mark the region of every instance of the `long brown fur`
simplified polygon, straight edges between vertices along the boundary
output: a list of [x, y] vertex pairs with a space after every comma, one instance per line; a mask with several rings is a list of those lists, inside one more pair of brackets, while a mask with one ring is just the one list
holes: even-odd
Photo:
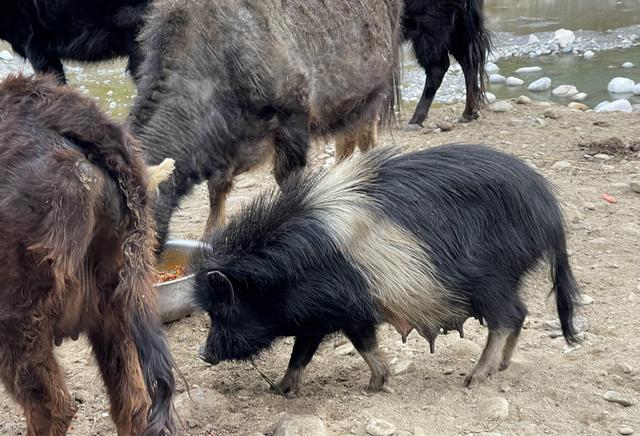
[[119, 435], [175, 433], [171, 401], [174, 389], [173, 364], [157, 318], [156, 300], [152, 284], [154, 230], [149, 201], [148, 175], [142, 159], [125, 130], [108, 119], [93, 102], [67, 87], [59, 87], [53, 78], [12, 76], [0, 83], [0, 215], [0, 263], [3, 276], [0, 289], [0, 379], [25, 411], [28, 435], [61, 435], [66, 433], [76, 409], [53, 354], [53, 344], [85, 332], [91, 343], [111, 400], [112, 413]]

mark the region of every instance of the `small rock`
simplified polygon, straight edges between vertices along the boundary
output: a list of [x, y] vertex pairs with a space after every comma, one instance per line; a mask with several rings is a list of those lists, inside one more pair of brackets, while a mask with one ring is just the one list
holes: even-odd
[[506, 393], [510, 391], [511, 389], [507, 382], [503, 382], [500, 386], [500, 391]]
[[345, 356], [346, 355], [351, 355], [355, 354], [355, 350], [354, 346], [350, 343], [335, 348], [335, 352], [339, 355]]
[[586, 50], [584, 54], [584, 58], [588, 60], [588, 59], [592, 59], [595, 55], [593, 51], [589, 50]]
[[616, 363], [615, 368], [617, 371], [626, 374], [633, 374], [633, 368], [629, 365], [625, 363]]
[[492, 84], [502, 84], [506, 82], [506, 78], [503, 76], [499, 74], [491, 74], [489, 77], [489, 82]]
[[0, 50], [0, 59], [6, 61], [10, 61], [14, 59], [14, 57], [10, 52], [6, 50], [2, 50], [1, 52]]
[[598, 105], [594, 111], [598, 113], [613, 112], [622, 112], [631, 113], [633, 109], [631, 104], [628, 100], [624, 99], [620, 99], [603, 105]]
[[607, 401], [616, 403], [621, 405], [625, 407], [629, 407], [634, 405], [636, 403], [631, 399], [624, 396], [618, 392], [613, 390], [609, 390], [601, 397]]
[[629, 186], [632, 191], [636, 193], [640, 193], [640, 182], [638, 181], [633, 181], [629, 183]]
[[454, 373], [456, 371], [452, 368], [447, 368], [442, 372], [446, 375], [450, 375]]
[[549, 90], [551, 86], [551, 79], [547, 77], [543, 77], [533, 82], [528, 86], [528, 90], [532, 92], [541, 92]]
[[532, 99], [527, 96], [523, 95], [521, 95], [516, 99], [516, 103], [525, 105], [530, 104], [532, 103]]
[[626, 61], [628, 62], [624, 62], [622, 65], [623, 68], [633, 68], [634, 66], [634, 64], [630, 62]]
[[635, 82], [630, 79], [622, 77], [616, 77], [610, 81], [607, 87], [608, 92], [613, 93], [622, 93], [620, 94], [632, 93]]
[[497, 98], [496, 98], [495, 94], [494, 94], [490, 92], [485, 92], [485, 97], [487, 101], [488, 104], [494, 103], [495, 102]]
[[597, 208], [597, 207], [594, 203], [590, 202], [586, 202], [583, 204], [583, 208], [587, 210], [596, 210]]
[[560, 85], [552, 90], [552, 95], [556, 96], [557, 97], [570, 97], [570, 96], [578, 94], [579, 92], [575, 86], [569, 85]]
[[618, 429], [619, 434], [624, 435], [632, 435], [634, 432], [633, 428], [632, 428], [628, 426], [620, 426]]
[[531, 66], [529, 67], [522, 67], [516, 70], [515, 73], [518, 74], [524, 74], [540, 72], [542, 68], [538, 66]]
[[634, 95], [640, 95], [640, 83], [638, 83], [633, 86], [632, 91]]
[[443, 132], [447, 132], [453, 130], [453, 126], [454, 127], [452, 123], [443, 121], [439, 121], [441, 122], [437, 122], [437, 127]]
[[495, 63], [491, 62], [487, 62], [487, 63], [485, 66], [485, 72], [488, 74], [493, 74], [497, 73], [500, 69]]
[[502, 100], [501, 101], [497, 101], [490, 105], [489, 109], [494, 112], [507, 112], [512, 110], [513, 106], [509, 102]]
[[552, 110], [548, 110], [543, 113], [544, 118], [553, 119], [555, 120], [559, 118], [560, 116], [558, 113]]
[[571, 167], [572, 166], [571, 163], [565, 160], [560, 160], [562, 161], [557, 161], [557, 162], [553, 164], [551, 168], [555, 170], [563, 170]]
[[597, 153], [599, 154], [595, 154], [594, 157], [595, 159], [604, 160], [610, 160], [612, 157], [610, 155], [602, 153]]
[[516, 87], [521, 86], [525, 83], [524, 82], [523, 80], [516, 77], [511, 76], [506, 79], [506, 84], [507, 86]]
[[401, 361], [397, 363], [394, 367], [394, 374], [396, 375], [400, 375], [406, 373], [408, 373], [414, 370], [415, 366], [414, 362], [410, 360], [406, 360], [408, 361]]
[[594, 299], [590, 296], [586, 294], [581, 294], [579, 302], [580, 305], [584, 306], [591, 305], [594, 301]]
[[575, 40], [575, 34], [571, 30], [563, 29], [558, 29], [554, 34], [552, 41], [557, 44], [562, 48], [566, 48], [572, 45]]
[[581, 111], [585, 111], [589, 109], [590, 108], [586, 105], [582, 103], [576, 102], [572, 102], [568, 104], [568, 106], [569, 108]]
[[314, 435], [323, 436], [327, 434], [324, 424], [320, 418], [312, 415], [295, 415], [286, 413], [279, 419], [272, 436], [303, 436]]
[[374, 436], [390, 436], [394, 434], [396, 430], [395, 426], [388, 422], [381, 420], [375, 419], [371, 419], [367, 424], [365, 429], [367, 434]]
[[571, 97], [572, 100], [575, 101], [581, 101], [585, 100], [588, 96], [589, 95], [583, 92], [579, 92], [579, 93], [572, 96]]
[[528, 40], [528, 44], [536, 44], [540, 42], [539, 38], [535, 35], [534, 34], [530, 34]]
[[501, 397], [492, 397], [484, 400], [479, 403], [479, 412], [480, 416], [484, 418], [495, 419], [506, 419], [509, 415], [509, 402], [505, 398]]

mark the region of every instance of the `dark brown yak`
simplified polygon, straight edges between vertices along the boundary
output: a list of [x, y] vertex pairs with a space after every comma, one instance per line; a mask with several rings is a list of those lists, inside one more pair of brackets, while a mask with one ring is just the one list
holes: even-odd
[[119, 435], [155, 435], [175, 432], [171, 401], [174, 390], [173, 362], [158, 319], [152, 282], [153, 226], [150, 209], [148, 176], [142, 160], [131, 144], [130, 137], [100, 112], [95, 104], [67, 87], [57, 87], [53, 77], [31, 79], [15, 75], [0, 84], [0, 260], [2, 275], [0, 290], [0, 379], [25, 411], [29, 436], [65, 435], [76, 410], [53, 354], [53, 346], [66, 337], [76, 338], [80, 332], [85, 332], [91, 343], [111, 400], [111, 412]]
[[166, 239], [170, 217], [180, 200], [197, 183], [208, 180], [210, 200], [209, 230], [224, 220], [224, 203], [235, 176], [252, 168], [274, 154], [274, 175], [279, 184], [291, 173], [305, 166], [311, 136], [338, 135], [337, 158], [345, 157], [356, 145], [365, 150], [375, 144], [375, 126], [384, 103], [392, 100], [402, 10], [402, 0], [271, 0], [248, 2], [237, 0], [159, 0], [153, 4], [148, 20], [141, 34], [143, 57], [137, 98], [130, 118], [134, 132], [142, 142], [149, 163], [156, 164], [166, 157], [176, 158], [176, 167], [171, 182], [162, 186], [156, 217], [160, 239]]

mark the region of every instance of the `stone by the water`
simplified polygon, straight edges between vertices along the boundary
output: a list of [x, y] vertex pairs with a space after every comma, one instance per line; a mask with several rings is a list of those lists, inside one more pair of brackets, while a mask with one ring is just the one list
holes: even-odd
[[624, 62], [622, 65], [623, 68], [633, 68], [634, 66], [634, 64], [630, 62], [626, 61], [628, 62]]
[[622, 112], [631, 113], [633, 109], [631, 104], [628, 100], [624, 99], [620, 99], [612, 102], [608, 102], [605, 104], [600, 104], [593, 110], [598, 113], [613, 112]]
[[485, 92], [485, 97], [487, 101], [488, 104], [494, 103], [496, 101], [497, 97], [493, 93], [489, 92]]
[[488, 74], [492, 74], [497, 73], [500, 69], [497, 64], [496, 64], [493, 62], [487, 62], [485, 66], [485, 72]]
[[523, 67], [519, 68], [514, 72], [517, 74], [525, 74], [539, 72], [543, 69], [542, 68], [538, 66], [531, 66], [527, 67]]
[[516, 100], [516, 103], [525, 105], [530, 104], [532, 103], [532, 99], [529, 97], [524, 95], [520, 95]]
[[534, 34], [530, 34], [528, 40], [528, 44], [536, 44], [540, 42], [539, 38], [535, 35]]
[[633, 86], [632, 91], [634, 95], [640, 95], [640, 83], [638, 83]]
[[501, 101], [497, 101], [490, 105], [489, 109], [494, 112], [507, 112], [511, 110], [512, 110], [513, 106], [509, 102], [502, 100]]
[[569, 97], [575, 95], [579, 93], [578, 89], [575, 86], [571, 85], [560, 85], [552, 90], [552, 95], [556, 96], [557, 97]]
[[579, 92], [579, 93], [574, 95], [570, 97], [573, 101], [584, 101], [588, 96], [589, 95], [583, 92]]
[[521, 79], [511, 76], [506, 79], [506, 85], [514, 87], [521, 86], [524, 84], [524, 81]]
[[551, 79], [547, 77], [543, 77], [533, 82], [528, 86], [528, 90], [534, 92], [541, 92], [549, 90], [551, 86]]
[[595, 55], [593, 51], [589, 50], [588, 50], [586, 51], [585, 51], [584, 55], [583, 55], [585, 59], [592, 59]]
[[491, 74], [489, 77], [489, 82], [492, 84], [501, 84], [506, 82], [506, 78], [503, 76], [499, 74]]
[[500, 419], [504, 419], [508, 418], [509, 414], [509, 402], [505, 398], [501, 397], [494, 397], [483, 400], [479, 404], [479, 415], [483, 418], [487, 418], [496, 420]]
[[371, 419], [367, 424], [365, 430], [368, 435], [375, 436], [390, 436], [394, 434], [397, 428], [392, 424], [388, 422], [382, 420], [376, 419]]
[[586, 105], [582, 103], [576, 102], [572, 102], [568, 104], [568, 106], [569, 108], [578, 110], [583, 111], [585, 111], [589, 109], [590, 108]]
[[616, 93], [623, 94], [632, 93], [635, 85], [634, 81], [628, 78], [620, 77], [614, 77], [609, 83], [607, 87], [608, 92], [612, 93]]
[[559, 45], [560, 48], [566, 48], [572, 45], [575, 40], [575, 35], [573, 31], [565, 29], [559, 29], [554, 33], [553, 42]]

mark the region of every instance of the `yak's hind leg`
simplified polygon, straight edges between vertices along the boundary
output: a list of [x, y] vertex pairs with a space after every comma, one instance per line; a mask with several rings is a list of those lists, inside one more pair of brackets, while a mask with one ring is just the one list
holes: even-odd
[[377, 133], [378, 117], [376, 113], [376, 116], [371, 120], [364, 124], [358, 133], [358, 147], [362, 153], [365, 153], [373, 148], [377, 145], [378, 141], [378, 131]]
[[232, 181], [222, 175], [218, 176], [214, 176], [208, 180], [208, 186], [210, 206], [210, 210], [205, 229], [205, 234], [209, 234], [215, 229], [223, 226], [225, 222], [225, 211], [226, 199], [232, 187]]
[[76, 411], [76, 407], [64, 383], [63, 376], [53, 354], [53, 340], [40, 332], [42, 338], [35, 343], [25, 344], [12, 344], [10, 350], [7, 343], [0, 343], [0, 378], [8, 390], [23, 408], [27, 420], [27, 436], [62, 436], [66, 434]]
[[439, 88], [450, 65], [449, 54], [444, 47], [437, 58], [432, 58], [428, 57], [425, 59], [420, 55], [419, 48], [415, 46], [416, 42], [414, 40], [414, 45], [419, 62], [425, 70], [426, 77], [424, 89], [418, 104], [409, 124], [414, 124], [422, 126], [424, 121], [427, 117], [432, 103], [436, 93]]
[[294, 345], [286, 373], [282, 379], [277, 385], [284, 393], [298, 394], [305, 369], [311, 360], [324, 336], [319, 334], [316, 336], [297, 336]]
[[347, 158], [353, 154], [356, 148], [358, 140], [358, 134], [354, 131], [350, 130], [345, 132], [340, 133], [336, 139], [336, 151], [335, 155], [337, 163]]
[[355, 129], [348, 130], [338, 135], [336, 142], [336, 163], [341, 161], [352, 155], [357, 147], [364, 153], [370, 150], [376, 146], [378, 142], [377, 128], [378, 122], [378, 114], [372, 120], [364, 121]]
[[129, 324], [128, 316], [111, 316], [104, 314], [101, 320], [88, 334], [104, 381], [108, 391], [111, 404], [111, 414], [116, 425], [119, 436], [143, 434], [147, 425], [147, 420], [150, 403], [149, 396], [145, 385], [137, 351], [132, 333]]
[[344, 330], [345, 334], [368, 365], [372, 373], [369, 384], [367, 388], [367, 392], [377, 392], [385, 389], [391, 377], [391, 369], [383, 352], [379, 349], [374, 324], [367, 324], [365, 325], [356, 325]]
[[285, 179], [295, 172], [305, 167], [307, 159], [307, 154], [310, 146], [309, 127], [309, 115], [301, 109], [298, 112], [292, 113], [285, 118], [281, 120], [281, 125], [274, 138], [275, 157], [274, 162], [274, 176], [279, 186], [281, 186]]

